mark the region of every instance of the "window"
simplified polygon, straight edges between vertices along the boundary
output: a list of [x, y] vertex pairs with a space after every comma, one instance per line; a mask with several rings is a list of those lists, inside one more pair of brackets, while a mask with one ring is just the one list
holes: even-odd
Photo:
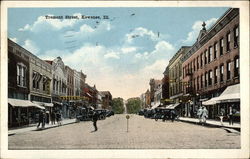
[[200, 85], [202, 89], [203, 87], [203, 75], [201, 75], [200, 78]]
[[194, 57], [193, 63], [193, 67], [194, 71], [196, 70], [195, 63], [195, 59]]
[[17, 85], [22, 87], [26, 87], [27, 86], [26, 83], [26, 77], [27, 79], [26, 73], [27, 69], [25, 65], [21, 63], [22, 64], [17, 64]]
[[210, 70], [208, 74], [208, 85], [212, 85], [212, 70]]
[[218, 69], [217, 66], [214, 70], [214, 84], [218, 83], [217, 82], [217, 80], [218, 76], [217, 78], [218, 74], [217, 73]]
[[203, 53], [201, 53], [200, 58], [200, 65], [202, 68], [203, 62]]
[[217, 57], [217, 52], [218, 46], [217, 41], [214, 45], [214, 59], [218, 58]]
[[231, 78], [231, 62], [229, 62], [231, 61], [227, 62], [227, 80]]
[[42, 78], [42, 77], [39, 73], [34, 71], [33, 74], [32, 84], [33, 82], [33, 88], [39, 89], [40, 85], [40, 81]]
[[223, 55], [223, 43], [224, 43], [223, 39], [224, 38], [220, 39], [220, 55]]
[[194, 79], [193, 86], [194, 90], [196, 90], [196, 85], [195, 87], [196, 81], [196, 79]]
[[239, 41], [239, 28], [237, 25], [234, 29], [234, 47], [237, 48], [239, 44], [238, 45]]
[[238, 77], [239, 75], [239, 58], [237, 55], [234, 59], [234, 77]]
[[196, 60], [197, 64], [196, 63], [197, 69], [198, 71], [199, 67], [199, 55]]
[[209, 73], [205, 72], [205, 87], [207, 87], [208, 81], [208, 74]]
[[197, 90], [199, 90], [199, 75], [197, 78]]
[[208, 56], [208, 51], [206, 49], [205, 54], [205, 64], [207, 64]]
[[230, 33], [231, 32], [227, 33], [227, 43], [226, 48], [228, 53], [230, 50]]
[[208, 62], [209, 64], [212, 60], [212, 46], [209, 47], [208, 58]]
[[224, 64], [220, 65], [220, 82], [223, 82], [224, 78], [223, 80], [224, 69], [224, 65], [222, 65]]

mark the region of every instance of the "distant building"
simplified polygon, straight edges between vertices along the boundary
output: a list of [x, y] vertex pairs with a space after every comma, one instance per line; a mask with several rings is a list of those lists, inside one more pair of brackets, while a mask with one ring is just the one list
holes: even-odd
[[112, 105], [112, 96], [110, 92], [108, 91], [100, 91], [100, 93], [102, 96], [102, 107], [103, 109], [107, 109], [112, 110], [111, 103]]
[[150, 80], [149, 84], [150, 86], [150, 97], [151, 107], [155, 107], [156, 105], [160, 105], [160, 101], [159, 98], [161, 98], [162, 94], [161, 96], [162, 90], [162, 85], [161, 87], [162, 82], [161, 80], [151, 79]]

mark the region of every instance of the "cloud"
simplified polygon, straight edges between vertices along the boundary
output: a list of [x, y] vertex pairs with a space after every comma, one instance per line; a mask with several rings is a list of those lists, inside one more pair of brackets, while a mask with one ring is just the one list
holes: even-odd
[[[188, 33], [188, 35], [186, 39], [182, 41], [185, 44], [191, 44], [195, 42], [198, 36], [201, 29], [202, 29], [202, 25], [203, 21], [197, 21], [193, 24], [192, 29], [192, 31]], [[206, 21], [205, 20], [206, 26], [207, 29], [211, 27], [217, 20], [217, 18], [212, 18], [210, 19]]]
[[104, 58], [109, 59], [107, 58], [120, 59], [119, 55], [118, 57], [118, 53], [112, 51], [104, 55]]
[[18, 41], [18, 39], [16, 38], [10, 38], [10, 40], [14, 41], [16, 44]]
[[[17, 29], [20, 31], [27, 31], [38, 32], [44, 30], [46, 28], [48, 29], [59, 30], [66, 27], [70, 27], [75, 25], [75, 24], [81, 20], [77, 19], [49, 19], [51, 18], [46, 19], [46, 16], [39, 16], [36, 21], [32, 24], [27, 24], [22, 28]], [[81, 14], [80, 13], [76, 13], [72, 15], [74, 16], [78, 16], [80, 19]], [[52, 14], [46, 14], [49, 16], [55, 16]]]
[[104, 32], [109, 31], [114, 27], [109, 23], [111, 22], [103, 21], [101, 22], [97, 25], [93, 27], [92, 27], [89, 25], [85, 24], [81, 25], [78, 31], [69, 31], [65, 32], [64, 37], [73, 36], [78, 39], [84, 39], [88, 37], [93, 35], [97, 35]]
[[161, 35], [161, 36], [160, 38], [160, 33], [157, 32], [155, 33], [152, 31], [142, 27], [137, 27], [139, 28], [136, 28], [131, 32], [125, 35], [126, 39], [125, 37], [125, 41], [128, 43], [132, 43], [135, 38], [142, 37], [148, 37], [153, 41], [163, 40], [162, 39], [162, 37], [166, 37], [166, 35]]
[[34, 54], [36, 55], [40, 53], [39, 52], [40, 50], [34, 42], [28, 39], [24, 41], [24, 45], [22, 47]]
[[125, 54], [134, 52], [138, 49], [136, 47], [125, 47], [121, 48], [122, 53], [123, 53]]

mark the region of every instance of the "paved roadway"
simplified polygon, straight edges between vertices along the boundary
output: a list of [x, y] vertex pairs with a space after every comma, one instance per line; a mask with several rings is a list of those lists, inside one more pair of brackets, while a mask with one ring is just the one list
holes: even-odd
[[240, 133], [234, 131], [230, 132], [220, 128], [215, 128], [205, 127], [198, 125], [181, 122], [169, 122], [171, 121], [164, 122], [151, 119], [147, 119], [142, 116], [134, 115], [130, 115], [129, 124], [129, 132], [127, 132], [127, 122], [124, 114], [122, 115], [116, 115], [97, 122], [98, 128], [98, 132], [90, 132], [94, 129], [91, 121], [81, 122], [54, 128], [47, 129], [42, 131], [31, 131], [9, 136], [9, 149], [223, 149], [240, 148]]

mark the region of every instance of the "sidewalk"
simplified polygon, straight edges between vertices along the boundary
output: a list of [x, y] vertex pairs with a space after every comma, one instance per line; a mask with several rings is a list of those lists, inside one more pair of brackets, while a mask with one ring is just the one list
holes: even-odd
[[[8, 136], [17, 134], [26, 132], [31, 131], [38, 130], [36, 131], [43, 130], [51, 128], [58, 127], [57, 122], [55, 125], [49, 124], [45, 124], [45, 128], [43, 129], [37, 129], [37, 124], [34, 124], [31, 126], [23, 128], [19, 128], [13, 129], [8, 131]], [[76, 123], [76, 119], [66, 119], [62, 120], [62, 126], [74, 123]]]
[[[221, 127], [234, 129], [240, 131], [240, 123], [234, 123], [233, 125], [229, 125], [229, 122], [223, 122], [222, 125], [220, 121], [213, 120], [211, 119], [207, 119], [205, 124], [203, 125], [208, 126]], [[187, 122], [195, 124], [200, 124], [199, 121], [199, 119], [195, 118], [179, 117], [179, 120], [183, 122]]]

